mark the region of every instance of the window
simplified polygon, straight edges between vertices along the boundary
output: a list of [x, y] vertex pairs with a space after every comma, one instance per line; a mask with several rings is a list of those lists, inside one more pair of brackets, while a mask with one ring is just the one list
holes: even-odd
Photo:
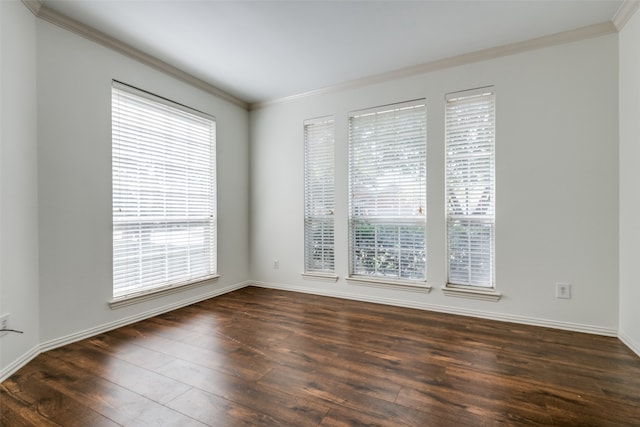
[[304, 221], [305, 241], [305, 273], [334, 273], [334, 120], [332, 116], [318, 119], [305, 121], [304, 126], [304, 175], [305, 197], [305, 217]]
[[216, 277], [216, 193], [215, 142], [216, 124], [212, 117], [164, 99], [113, 81], [112, 90], [113, 268], [113, 299], [131, 297]]
[[449, 94], [446, 98], [445, 126], [447, 221], [448, 261], [448, 284], [457, 285], [494, 288], [494, 244], [495, 210], [495, 99], [493, 87]]
[[350, 276], [366, 276], [381, 279], [424, 282], [426, 278], [426, 108], [424, 99], [412, 102], [391, 105], [352, 113], [349, 118], [349, 183], [350, 203], [349, 208]]

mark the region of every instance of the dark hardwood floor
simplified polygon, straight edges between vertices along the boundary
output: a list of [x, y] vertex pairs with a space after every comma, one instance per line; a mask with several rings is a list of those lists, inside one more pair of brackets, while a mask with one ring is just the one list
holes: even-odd
[[289, 292], [250, 287], [44, 353], [0, 385], [1, 426], [279, 426], [469, 426], [526, 425], [597, 426], [640, 425], [640, 359], [617, 339]]

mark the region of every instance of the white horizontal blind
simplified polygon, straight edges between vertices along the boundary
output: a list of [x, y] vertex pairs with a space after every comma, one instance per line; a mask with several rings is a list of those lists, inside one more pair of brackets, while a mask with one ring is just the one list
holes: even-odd
[[446, 137], [446, 178], [448, 257], [448, 284], [490, 288], [494, 286], [494, 248], [495, 202], [495, 97], [492, 87], [446, 95], [445, 129]]
[[349, 212], [350, 260], [350, 274], [406, 280], [426, 281], [426, 107], [423, 99], [413, 102], [392, 105], [351, 113], [349, 120], [349, 183], [350, 201]]
[[304, 225], [305, 235], [305, 272], [334, 272], [334, 120], [332, 116], [318, 119], [305, 121], [304, 128], [304, 175], [305, 197], [305, 221]]
[[113, 298], [135, 295], [210, 278], [216, 274], [216, 192], [215, 143], [216, 125], [214, 119], [171, 102], [114, 82], [112, 90], [113, 269]]

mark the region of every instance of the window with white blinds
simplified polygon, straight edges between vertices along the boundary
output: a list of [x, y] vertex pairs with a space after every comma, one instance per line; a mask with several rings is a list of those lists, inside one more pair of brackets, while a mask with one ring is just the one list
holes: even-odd
[[325, 117], [304, 122], [304, 187], [305, 213], [304, 222], [305, 256], [305, 272], [334, 273], [334, 262], [334, 117]]
[[452, 285], [461, 285], [488, 288], [494, 288], [494, 239], [495, 217], [495, 97], [493, 87], [448, 94], [446, 98], [445, 127], [447, 222], [448, 260], [448, 283]]
[[413, 281], [426, 281], [426, 107], [424, 99], [406, 103], [390, 105], [351, 113], [349, 119], [349, 190], [350, 196], [349, 213], [350, 275]]
[[130, 297], [216, 277], [216, 123], [212, 117], [164, 99], [114, 81], [112, 87], [113, 280], [113, 299]]

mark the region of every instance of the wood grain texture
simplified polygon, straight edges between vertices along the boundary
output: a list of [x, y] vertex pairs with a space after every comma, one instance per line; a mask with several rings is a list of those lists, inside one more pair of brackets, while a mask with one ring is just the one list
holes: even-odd
[[606, 337], [289, 292], [249, 287], [41, 354], [0, 386], [0, 426], [325, 426], [470, 426], [523, 425], [640, 426], [640, 359], [615, 338]]

